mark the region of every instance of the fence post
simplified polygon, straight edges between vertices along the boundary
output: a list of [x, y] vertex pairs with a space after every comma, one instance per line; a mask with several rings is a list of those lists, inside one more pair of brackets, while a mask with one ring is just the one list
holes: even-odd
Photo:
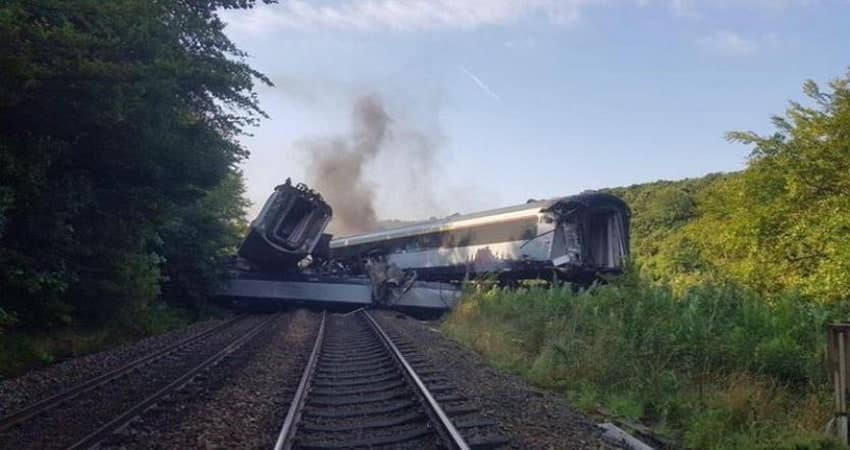
[[847, 412], [848, 384], [847, 380], [848, 370], [850, 343], [850, 323], [838, 323], [829, 325], [828, 348], [828, 355], [830, 367], [830, 376], [834, 387], [835, 405], [834, 432], [843, 443], [848, 444], [848, 417]]

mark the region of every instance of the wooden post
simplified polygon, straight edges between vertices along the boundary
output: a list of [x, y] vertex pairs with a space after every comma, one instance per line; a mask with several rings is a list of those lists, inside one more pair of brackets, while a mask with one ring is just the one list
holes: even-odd
[[830, 373], [834, 390], [836, 411], [835, 409], [834, 428], [835, 434], [843, 443], [848, 444], [848, 414], [847, 409], [848, 387], [848, 364], [850, 357], [847, 352], [850, 348], [850, 323], [830, 324], [828, 340], [828, 352], [830, 367]]

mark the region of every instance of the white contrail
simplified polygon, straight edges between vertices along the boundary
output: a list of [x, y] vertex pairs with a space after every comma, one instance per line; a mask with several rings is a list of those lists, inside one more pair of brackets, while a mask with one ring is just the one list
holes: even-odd
[[492, 90], [479, 78], [464, 67], [462, 66], [458, 66], [459, 70], [463, 72], [467, 76], [483, 91], [488, 95], [500, 103], [502, 102], [501, 97]]

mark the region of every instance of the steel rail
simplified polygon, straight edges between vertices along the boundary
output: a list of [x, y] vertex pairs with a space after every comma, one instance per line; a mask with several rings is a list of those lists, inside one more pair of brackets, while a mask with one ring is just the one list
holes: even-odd
[[297, 428], [297, 424], [300, 419], [304, 404], [305, 404], [310, 383], [316, 368], [320, 351], [324, 340], [326, 317], [327, 313], [323, 310], [322, 317], [316, 339], [306, 366], [292, 400], [286, 417], [279, 433], [274, 449], [277, 450], [286, 450], [291, 448], [294, 435]]
[[235, 317], [210, 329], [184, 339], [176, 343], [136, 359], [105, 373], [73, 386], [58, 393], [38, 401], [12, 413], [0, 418], [0, 431], [5, 431], [13, 426], [51, 409], [97, 387], [110, 382], [143, 365], [161, 358], [205, 337], [215, 333], [231, 325], [242, 317]]
[[267, 318], [233, 341], [224, 348], [191, 369], [175, 380], [130, 408], [120, 415], [70, 446], [69, 449], [79, 449], [92, 447], [106, 437], [126, 424], [136, 416], [155, 404], [159, 400], [169, 393], [189, 383], [202, 370], [224, 358], [255, 336], [279, 315], [275, 315]]
[[448, 416], [436, 400], [427, 387], [391, 339], [372, 316], [366, 311], [362, 311], [363, 315], [396, 360], [403, 368], [408, 378], [412, 380], [420, 395], [426, 400], [427, 406], [438, 420], [440, 426], [455, 448], [462, 450], [469, 450], [470, 448], [468, 444], [458, 431]]

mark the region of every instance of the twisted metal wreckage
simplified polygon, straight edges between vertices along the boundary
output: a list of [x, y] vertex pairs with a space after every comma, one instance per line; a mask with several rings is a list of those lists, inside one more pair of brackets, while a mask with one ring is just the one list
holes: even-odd
[[319, 194], [303, 184], [293, 185], [289, 179], [277, 187], [253, 222], [234, 263], [234, 275], [220, 295], [233, 305], [266, 308], [296, 304], [337, 305], [353, 307], [372, 305], [411, 310], [438, 311], [450, 309], [458, 299], [463, 281], [486, 275], [503, 282], [533, 279], [565, 281], [585, 286], [605, 274], [619, 273], [628, 255], [630, 210], [620, 198], [604, 193], [585, 193], [573, 196], [528, 202], [521, 205], [415, 223], [392, 229], [334, 239], [323, 231], [332, 218], [332, 209]]

